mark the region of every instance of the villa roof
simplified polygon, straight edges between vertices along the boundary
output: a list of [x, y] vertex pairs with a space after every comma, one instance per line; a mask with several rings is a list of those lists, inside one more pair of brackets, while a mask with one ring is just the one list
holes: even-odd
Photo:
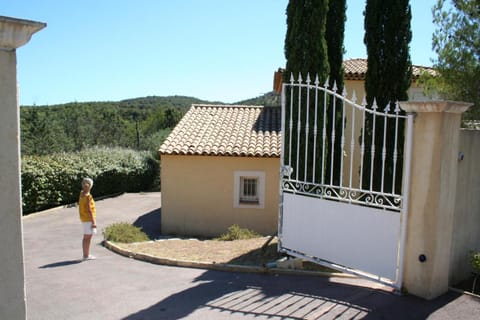
[[[343, 62], [344, 70], [344, 80], [365, 80], [365, 77], [367, 69], [367, 59], [359, 58], [355, 59], [348, 59]], [[435, 74], [434, 68], [416, 65], [412, 65], [413, 77], [414, 80], [418, 79], [421, 74], [425, 71], [431, 74]]]
[[197, 155], [232, 156], [263, 157], [280, 157], [281, 147], [281, 120], [279, 107], [248, 106], [240, 105], [209, 105], [193, 104], [162, 145], [159, 150], [162, 155]]

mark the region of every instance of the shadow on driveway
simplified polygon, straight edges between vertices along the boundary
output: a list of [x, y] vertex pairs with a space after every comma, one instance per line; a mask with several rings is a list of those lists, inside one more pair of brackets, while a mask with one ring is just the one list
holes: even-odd
[[317, 278], [297, 276], [249, 275], [240, 277], [236, 274], [213, 271], [207, 271], [195, 279], [196, 285], [188, 289], [172, 295], [145, 309], [130, 315], [123, 319], [179, 319], [184, 317], [218, 319], [232, 318], [289, 319], [354, 319], [425, 319], [433, 313], [462, 295], [452, 292], [432, 301], [427, 301], [411, 296], [399, 296], [382, 290], [331, 281], [327, 278]]
[[52, 268], [63, 267], [75, 264], [81, 263], [83, 261], [80, 259], [76, 259], [78, 260], [70, 260], [53, 263], [45, 265], [38, 267], [41, 269]]
[[142, 229], [142, 231], [146, 233], [150, 240], [154, 240], [159, 238], [161, 234], [161, 208], [156, 209], [140, 216], [134, 221], [133, 225]]

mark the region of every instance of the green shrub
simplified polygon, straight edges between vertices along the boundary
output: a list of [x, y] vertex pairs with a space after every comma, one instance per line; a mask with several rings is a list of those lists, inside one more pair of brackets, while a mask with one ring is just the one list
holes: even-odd
[[26, 214], [64, 204], [77, 203], [82, 178], [88, 176], [94, 180], [92, 194], [97, 197], [124, 192], [137, 192], [155, 189], [154, 182], [159, 183], [159, 163], [149, 152], [118, 148], [91, 148], [79, 152], [65, 153], [60, 153], [42, 156], [22, 156], [21, 178], [22, 182], [23, 213]]
[[245, 228], [241, 228], [239, 225], [235, 224], [231, 226], [228, 229], [227, 233], [223, 234], [219, 237], [218, 236], [217, 240], [224, 241], [228, 241], [244, 239], [248, 239], [257, 238], [261, 236], [260, 234], [256, 233], [256, 232]]
[[116, 223], [109, 226], [104, 229], [103, 233], [105, 240], [114, 242], [127, 243], [139, 242], [148, 241], [149, 239], [147, 235], [140, 228], [133, 225], [125, 222]]
[[470, 254], [470, 263], [474, 271], [475, 272], [479, 274], [480, 274], [480, 252], [471, 251]]

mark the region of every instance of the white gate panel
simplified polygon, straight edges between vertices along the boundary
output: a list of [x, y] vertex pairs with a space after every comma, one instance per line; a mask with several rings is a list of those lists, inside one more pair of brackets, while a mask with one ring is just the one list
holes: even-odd
[[399, 212], [378, 209], [299, 195], [283, 193], [283, 215], [281, 240], [283, 248], [290, 249], [314, 257], [318, 257], [329, 262], [370, 273], [374, 275], [391, 279], [396, 279], [396, 271], [401, 224]]
[[282, 84], [282, 128], [281, 179], [280, 184], [281, 200], [279, 216], [279, 250], [291, 255], [375, 280], [401, 290], [403, 278], [403, 265], [408, 203], [413, 114], [403, 114], [397, 102], [378, 105], [375, 99], [368, 104], [365, 98], [357, 105], [355, 92], [349, 100], [345, 89], [340, 93], [335, 83], [329, 90], [327, 81], [321, 87], [318, 75], [313, 82], [308, 73], [304, 82], [300, 73], [296, 81], [291, 74], [290, 82]]

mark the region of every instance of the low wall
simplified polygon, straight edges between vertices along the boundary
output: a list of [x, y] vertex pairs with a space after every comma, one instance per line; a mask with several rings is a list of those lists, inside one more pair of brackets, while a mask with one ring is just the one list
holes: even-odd
[[454, 226], [450, 264], [450, 283], [454, 284], [466, 278], [470, 275], [471, 269], [468, 256], [470, 250], [480, 250], [480, 130], [460, 130], [459, 150], [463, 156], [463, 160], [458, 160], [458, 174], [457, 178], [455, 207]]

